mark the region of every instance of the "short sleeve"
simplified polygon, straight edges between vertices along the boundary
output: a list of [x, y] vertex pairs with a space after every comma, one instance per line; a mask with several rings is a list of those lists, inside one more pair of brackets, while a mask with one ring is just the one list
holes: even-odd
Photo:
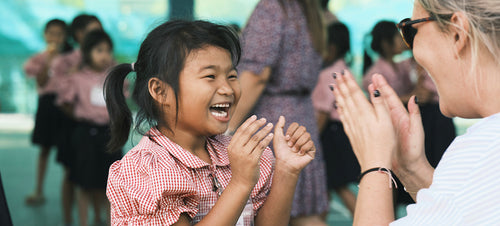
[[242, 33], [242, 58], [238, 67], [238, 71], [251, 71], [257, 74], [260, 74], [263, 68], [269, 66], [273, 67], [278, 62], [280, 50], [280, 45], [282, 37], [283, 22], [284, 16], [283, 11], [277, 0], [262, 0], [257, 5], [249, 19]]
[[107, 195], [111, 204], [113, 225], [170, 225], [176, 223], [182, 213], [187, 213], [192, 219], [196, 214], [199, 201], [196, 195], [196, 187], [192, 181], [189, 181], [188, 176], [174, 163], [165, 162], [151, 152], [142, 150], [128, 155], [122, 160], [116, 162], [110, 167], [107, 190]]
[[256, 185], [252, 191], [252, 195], [251, 199], [253, 204], [254, 214], [257, 215], [258, 211], [262, 206], [267, 198], [271, 188], [273, 174], [274, 160], [274, 156], [269, 146], [263, 153], [261, 157], [260, 168], [260, 175], [259, 180]]
[[335, 101], [335, 97], [329, 87], [329, 83], [330, 84], [334, 83], [334, 80], [332, 76], [332, 70], [325, 69], [320, 73], [318, 81], [311, 95], [312, 100], [315, 111], [324, 112], [330, 114], [333, 109], [333, 105]]
[[[500, 130], [497, 125], [500, 120], [491, 120], [479, 122], [469, 128], [466, 134], [459, 137], [451, 144], [434, 172], [432, 185], [427, 189], [421, 189], [417, 195], [417, 203], [407, 206], [407, 216], [396, 221], [390, 226], [409, 225], [498, 225], [500, 218], [498, 211], [500, 207], [500, 197], [498, 193], [500, 186], [497, 179], [500, 168], [498, 161], [500, 157]], [[473, 133], [470, 128], [474, 128]]]
[[36, 55], [28, 59], [24, 65], [24, 70], [26, 74], [27, 75], [31, 77], [35, 77], [41, 74], [44, 67], [46, 63], [46, 58], [45, 60], [44, 54], [36, 54]]

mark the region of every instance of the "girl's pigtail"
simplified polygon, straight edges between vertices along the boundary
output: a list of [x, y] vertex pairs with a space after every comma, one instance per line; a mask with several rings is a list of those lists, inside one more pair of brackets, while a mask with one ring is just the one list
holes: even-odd
[[107, 76], [104, 86], [104, 94], [107, 108], [110, 119], [111, 138], [107, 146], [109, 151], [113, 152], [122, 148], [128, 139], [132, 121], [132, 117], [131, 112], [126, 103], [124, 93], [124, 82], [126, 77], [133, 69], [131, 64], [121, 64], [114, 67]]

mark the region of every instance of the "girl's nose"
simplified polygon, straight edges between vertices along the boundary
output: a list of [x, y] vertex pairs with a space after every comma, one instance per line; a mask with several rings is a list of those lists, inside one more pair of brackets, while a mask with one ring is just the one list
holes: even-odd
[[229, 96], [234, 94], [234, 92], [233, 87], [227, 82], [229, 81], [223, 80], [225, 81], [221, 81], [221, 83], [219, 87], [217, 92], [221, 95], [225, 95]]

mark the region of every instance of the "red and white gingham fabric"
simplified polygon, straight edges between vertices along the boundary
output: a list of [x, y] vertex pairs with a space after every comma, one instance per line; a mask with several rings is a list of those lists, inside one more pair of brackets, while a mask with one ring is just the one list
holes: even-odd
[[[120, 160], [114, 163], [110, 168], [107, 189], [107, 196], [111, 204], [111, 225], [170, 225], [177, 222], [181, 213], [187, 213], [193, 220], [192, 224], [200, 221], [210, 210], [217, 200], [218, 194], [213, 191], [213, 182], [210, 174], [214, 174], [223, 188], [227, 186], [231, 178], [230, 166], [227, 151], [227, 147], [231, 138], [221, 135], [215, 136], [207, 139], [207, 149], [212, 161], [212, 165], [208, 164], [170, 140], [156, 129], [149, 130], [149, 136], [144, 136], [141, 141]], [[262, 155], [260, 165], [260, 179], [252, 191], [249, 201], [253, 208], [253, 215], [240, 220], [241, 225], [252, 225], [254, 217], [266, 199], [271, 187], [274, 158], [271, 150], [267, 148]]]

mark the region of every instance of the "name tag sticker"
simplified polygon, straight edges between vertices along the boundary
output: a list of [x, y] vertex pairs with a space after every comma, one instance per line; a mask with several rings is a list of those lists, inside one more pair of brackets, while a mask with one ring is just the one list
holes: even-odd
[[101, 86], [93, 86], [90, 93], [90, 101], [92, 105], [101, 107], [105, 107], [106, 105], [103, 92], [103, 87]]

